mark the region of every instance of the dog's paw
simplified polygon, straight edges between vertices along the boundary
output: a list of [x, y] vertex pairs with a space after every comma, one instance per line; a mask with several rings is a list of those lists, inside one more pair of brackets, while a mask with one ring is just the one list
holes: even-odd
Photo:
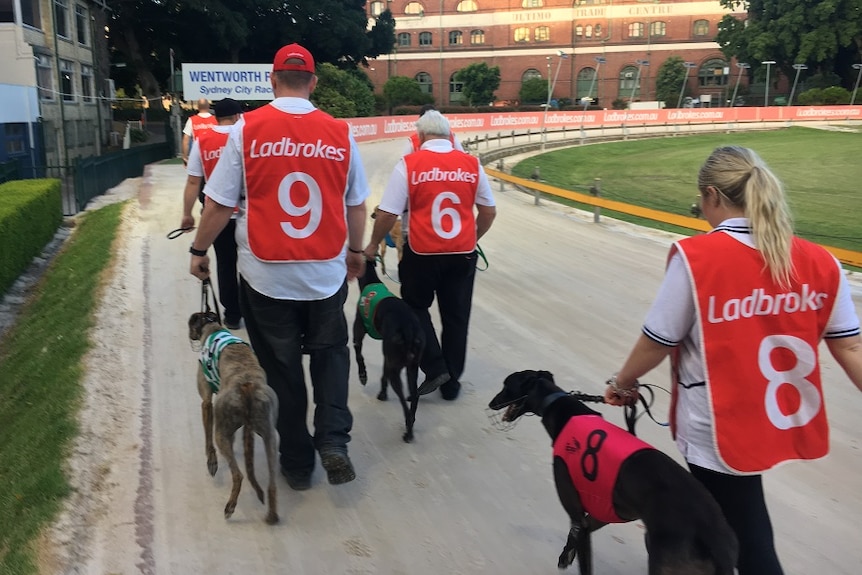
[[212, 455], [208, 456], [207, 461], [207, 468], [210, 475], [214, 477], [217, 471], [218, 467], [217, 458], [214, 452]]
[[414, 438], [414, 436], [412, 430], [405, 432], [402, 437], [404, 442], [409, 443], [411, 443]]
[[229, 519], [233, 514], [235, 510], [236, 506], [236, 502], [234, 501], [229, 501], [226, 505], [224, 511], [224, 513], [225, 519]]
[[367, 372], [363, 371], [359, 371], [359, 378], [361, 385], [365, 386], [367, 383], [368, 379]]
[[576, 554], [576, 548], [567, 545], [559, 557], [558, 562], [558, 569], [565, 569], [569, 567], [573, 562], [575, 558]]
[[388, 394], [386, 390], [382, 390], [377, 394], [377, 399], [381, 401], [387, 401], [388, 399]]
[[279, 522], [279, 518], [278, 514], [274, 512], [271, 512], [266, 515], [265, 522], [270, 525], [273, 525], [278, 523]]

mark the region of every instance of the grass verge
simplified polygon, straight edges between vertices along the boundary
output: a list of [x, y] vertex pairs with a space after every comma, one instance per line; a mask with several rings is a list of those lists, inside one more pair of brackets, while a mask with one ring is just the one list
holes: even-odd
[[[862, 232], [858, 223], [862, 218], [862, 194], [859, 190], [862, 171], [857, 152], [862, 148], [862, 133], [836, 132], [799, 127], [773, 131], [699, 135], [620, 142], [564, 149], [533, 157], [516, 164], [511, 173], [528, 179], [538, 166], [542, 180], [557, 187], [586, 192], [596, 177], [601, 179], [602, 197], [686, 216], [697, 195], [697, 171], [715, 147], [737, 144], [754, 149], [784, 183], [799, 235], [814, 242], [862, 252]], [[693, 232], [622, 214], [607, 212], [612, 217], [650, 227], [689, 234]], [[593, 207], [565, 202], [591, 211]]]
[[74, 234], [37, 285], [14, 326], [0, 344], [0, 482], [0, 573], [11, 575], [29, 575], [37, 572], [34, 542], [43, 528], [56, 516], [70, 488], [64, 473], [64, 464], [71, 442], [77, 432], [76, 416], [82, 396], [81, 378], [83, 370], [82, 359], [90, 345], [88, 336], [102, 281], [102, 273], [111, 260], [113, 242], [119, 226], [122, 204], [114, 204], [88, 214], [80, 219]]

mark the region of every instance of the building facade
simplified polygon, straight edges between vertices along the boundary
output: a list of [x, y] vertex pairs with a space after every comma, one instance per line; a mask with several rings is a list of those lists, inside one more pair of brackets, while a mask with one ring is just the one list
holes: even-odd
[[396, 46], [394, 52], [372, 61], [369, 75], [379, 91], [389, 77], [397, 75], [415, 78], [440, 106], [465, 103], [453, 74], [470, 64], [483, 62], [501, 69], [501, 83], [496, 95], [497, 101], [516, 101], [523, 81], [532, 77], [544, 78], [553, 89], [553, 99], [566, 98], [576, 102], [588, 96], [600, 107], [610, 108], [613, 101], [655, 101], [655, 76], [661, 64], [671, 56], [680, 56], [689, 67], [686, 91], [707, 106], [725, 105], [738, 81], [748, 85], [744, 70], [725, 58], [714, 41], [720, 19], [729, 12], [717, 0], [535, 0], [370, 0], [366, 6], [371, 19], [389, 8], [396, 22]]
[[45, 172], [45, 166], [58, 169], [72, 164], [74, 158], [99, 154], [110, 124], [110, 105], [105, 96], [105, 80], [109, 67], [103, 32], [106, 22], [106, 5], [104, 0], [0, 0], [0, 92], [0, 162], [18, 159], [25, 176], [58, 175], [63, 172]]

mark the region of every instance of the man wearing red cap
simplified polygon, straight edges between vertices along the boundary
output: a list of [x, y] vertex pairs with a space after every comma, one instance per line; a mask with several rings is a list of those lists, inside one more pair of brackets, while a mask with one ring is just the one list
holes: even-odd
[[[209, 276], [206, 250], [229, 219], [235, 205], [239, 205], [237, 228], [240, 282], [240, 302], [250, 341], [279, 399], [280, 470], [294, 490], [309, 489], [317, 449], [330, 484], [347, 483], [356, 477], [347, 449], [353, 419], [347, 405], [349, 368], [348, 333], [343, 307], [347, 296], [347, 282], [363, 272], [365, 261], [361, 250], [366, 216], [365, 201], [369, 192], [361, 159], [348, 125], [315, 108], [308, 100], [317, 83], [313, 57], [303, 46], [293, 44], [282, 47], [275, 56], [271, 78], [275, 100], [266, 106], [245, 114], [232, 130], [219, 161], [205, 188], [207, 204], [193, 245], [190, 272], [201, 280]], [[309, 354], [314, 403], [314, 435], [310, 435], [306, 423], [308, 402], [302, 362], [303, 354]]]

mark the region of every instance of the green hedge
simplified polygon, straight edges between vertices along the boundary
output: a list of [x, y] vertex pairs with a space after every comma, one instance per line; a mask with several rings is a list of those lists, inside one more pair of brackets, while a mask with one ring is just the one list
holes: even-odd
[[13, 180], [0, 185], [0, 294], [5, 293], [12, 284], [52, 238], [62, 221], [62, 206], [60, 181], [56, 179]]

